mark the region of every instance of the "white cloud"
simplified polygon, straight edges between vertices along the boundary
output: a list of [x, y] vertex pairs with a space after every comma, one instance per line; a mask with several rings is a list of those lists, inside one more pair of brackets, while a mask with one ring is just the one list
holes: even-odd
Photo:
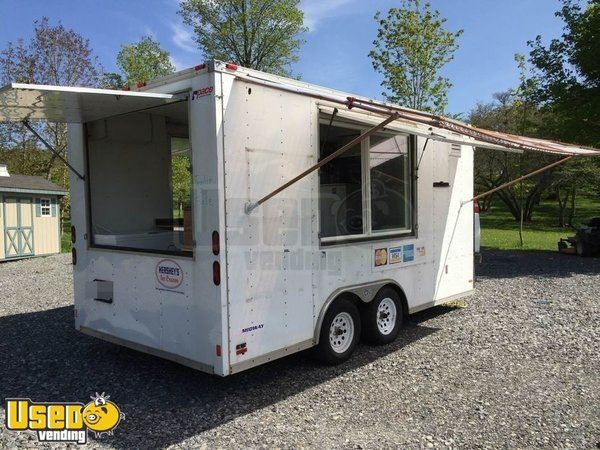
[[179, 23], [171, 23], [171, 28], [173, 32], [172, 40], [175, 45], [179, 48], [187, 52], [198, 52], [197, 47], [193, 39], [193, 35], [183, 24]]
[[171, 64], [175, 67], [176, 71], [180, 71], [189, 67], [189, 66], [179, 59], [170, 55], [169, 58]]
[[304, 23], [309, 29], [309, 31], [314, 31], [322, 20], [332, 17], [339, 13], [339, 9], [354, 1], [352, 0], [302, 0], [300, 7], [304, 13]]

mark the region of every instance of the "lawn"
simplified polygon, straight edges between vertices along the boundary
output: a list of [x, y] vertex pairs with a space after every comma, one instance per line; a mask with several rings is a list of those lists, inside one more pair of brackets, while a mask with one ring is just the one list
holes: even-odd
[[71, 251], [71, 224], [69, 219], [65, 219], [63, 223], [62, 231], [61, 236], [61, 252], [65, 253]]
[[[560, 238], [575, 234], [571, 228], [557, 228], [558, 208], [555, 200], [542, 201], [535, 211], [533, 217], [533, 222], [524, 225], [524, 244], [521, 248], [519, 237], [519, 225], [500, 201], [495, 201], [489, 211], [480, 214], [482, 233], [482, 247], [498, 249], [527, 250], [557, 250], [557, 243]], [[583, 223], [593, 217], [600, 217], [600, 198], [578, 198], [575, 220], [575, 226]]]

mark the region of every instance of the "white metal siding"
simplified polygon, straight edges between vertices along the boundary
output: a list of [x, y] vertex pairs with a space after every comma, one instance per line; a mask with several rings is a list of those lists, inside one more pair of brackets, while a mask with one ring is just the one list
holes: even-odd
[[[207, 96], [190, 101], [190, 136], [193, 153], [194, 238], [197, 244], [195, 259], [88, 248], [90, 238], [84, 239], [87, 229], [85, 183], [75, 177], [71, 177], [73, 223], [77, 229], [77, 241], [78, 263], [74, 268], [75, 287], [76, 327], [92, 330], [117, 339], [167, 353], [196, 363], [205, 370], [214, 370], [218, 374], [226, 374], [224, 359], [216, 355], [216, 345], [224, 345], [222, 315], [224, 311], [220, 287], [213, 284], [212, 262], [219, 259], [211, 252], [211, 237], [213, 230], [219, 230], [219, 186], [217, 144], [217, 125], [215, 119], [215, 96]], [[184, 272], [184, 283], [175, 291], [164, 290], [157, 286], [155, 271], [158, 263], [164, 259], [171, 259], [178, 263]], [[75, 167], [83, 171], [84, 164], [83, 149], [85, 145], [82, 126], [69, 125], [69, 157]], [[95, 301], [95, 279], [114, 281], [114, 300], [112, 304]], [[193, 90], [214, 82], [214, 74], [206, 74], [190, 80], [189, 87]]]

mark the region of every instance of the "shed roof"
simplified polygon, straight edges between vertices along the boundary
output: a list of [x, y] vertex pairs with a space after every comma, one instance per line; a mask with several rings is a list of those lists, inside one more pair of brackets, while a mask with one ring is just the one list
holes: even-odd
[[67, 191], [63, 188], [48, 180], [40, 176], [20, 175], [15, 175], [12, 174], [8, 177], [4, 176], [0, 177], [0, 192], [12, 192], [35, 193], [51, 195], [66, 195]]

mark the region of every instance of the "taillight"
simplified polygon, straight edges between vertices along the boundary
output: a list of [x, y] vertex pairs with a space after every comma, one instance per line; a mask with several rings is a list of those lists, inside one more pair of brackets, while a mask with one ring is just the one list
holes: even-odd
[[220, 263], [216, 260], [213, 264], [213, 281], [216, 286], [220, 285], [221, 279], [220, 267]]
[[71, 250], [72, 256], [72, 263], [74, 267], [77, 263], [77, 252], [75, 248], [72, 248], [72, 252]]
[[212, 234], [212, 251], [214, 255], [219, 255], [220, 251], [220, 242], [219, 235], [218, 231], [214, 230]]
[[76, 228], [73, 226], [71, 226], [71, 241], [73, 244], [76, 243]]
[[480, 209], [479, 205], [477, 201], [474, 201], [474, 213], [480, 213]]

